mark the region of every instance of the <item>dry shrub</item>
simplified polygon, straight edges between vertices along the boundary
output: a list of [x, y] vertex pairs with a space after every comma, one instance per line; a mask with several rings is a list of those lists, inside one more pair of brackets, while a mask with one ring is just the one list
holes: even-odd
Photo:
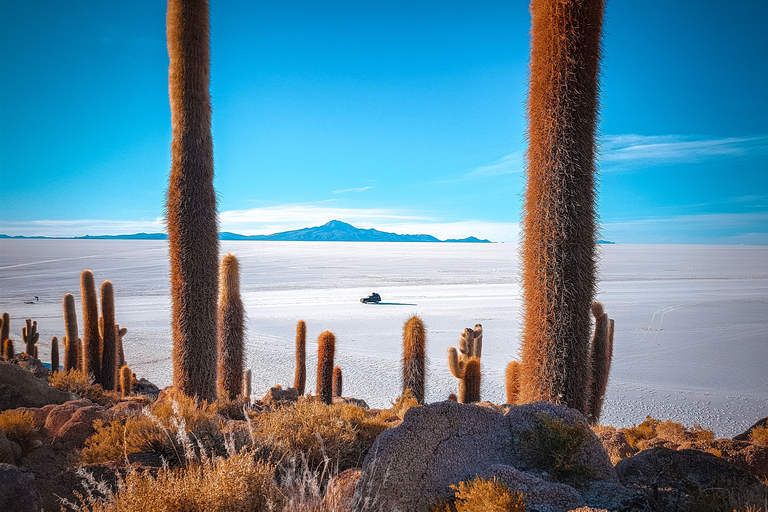
[[35, 438], [36, 429], [35, 425], [34, 414], [30, 411], [26, 411], [13, 409], [4, 411], [0, 415], [0, 428], [8, 439], [17, 443], [25, 450], [30, 448]]
[[561, 419], [539, 412], [537, 424], [531, 429], [522, 433], [521, 438], [521, 448], [528, 457], [530, 463], [540, 469], [548, 472], [554, 480], [559, 482], [579, 484], [587, 480], [592, 472], [591, 468], [582, 463], [579, 458], [583, 445], [588, 440], [589, 428], [585, 423], [578, 423], [572, 426], [566, 423]]
[[[455, 490], [455, 500], [452, 508], [459, 512], [526, 512], [526, 495], [518, 491], [513, 491], [506, 486], [496, 481], [495, 477], [490, 481], [477, 477], [469, 482], [462, 482], [457, 486], [451, 484], [451, 488]], [[445, 504], [443, 510], [448, 510]]]
[[671, 442], [678, 445], [688, 442], [692, 442], [709, 440], [713, 440], [716, 437], [712, 431], [696, 424], [691, 428], [687, 428], [682, 424], [670, 420], [660, 421], [655, 419], [648, 415], [645, 421], [630, 428], [618, 429], [624, 433], [628, 441], [632, 447], [638, 450], [646, 449], [649, 445], [649, 441], [657, 438]]
[[80, 504], [64, 503], [71, 508], [83, 512], [153, 512], [161, 510], [167, 512], [203, 512], [261, 510], [279, 510], [283, 499], [274, 481], [274, 466], [264, 461], [255, 459], [250, 452], [243, 452], [227, 457], [207, 457], [189, 464], [183, 468], [161, 468], [154, 478], [149, 472], [131, 471], [118, 479], [118, 490], [113, 492], [101, 484], [86, 476], [86, 494], [79, 496]]
[[387, 428], [387, 424], [379, 418], [369, 416], [364, 409], [350, 404], [325, 405], [309, 397], [300, 397], [294, 406], [278, 408], [269, 412], [254, 415], [256, 425], [253, 430], [252, 439], [257, 447], [269, 450], [271, 457], [295, 459], [303, 454], [309, 467], [318, 468], [327, 457], [337, 463], [338, 471], [359, 466], [377, 436]]
[[761, 426], [755, 428], [750, 432], [749, 439], [751, 443], [759, 445], [768, 447], [768, 426]]
[[71, 369], [66, 371], [62, 371], [54, 373], [49, 376], [49, 382], [52, 387], [68, 392], [73, 393], [92, 402], [105, 407], [113, 407], [121, 398], [113, 392], [105, 392], [101, 385], [95, 384], [92, 376], [87, 376], [81, 371]]
[[421, 406], [413, 394], [410, 389], [406, 389], [401, 396], [391, 403], [392, 407], [388, 409], [381, 410], [379, 413], [379, 417], [382, 421], [389, 422], [395, 422], [402, 421], [406, 412], [411, 408]]

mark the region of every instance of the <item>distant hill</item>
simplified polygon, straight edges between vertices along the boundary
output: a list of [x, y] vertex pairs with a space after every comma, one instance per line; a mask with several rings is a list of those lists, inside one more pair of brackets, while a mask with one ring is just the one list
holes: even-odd
[[[371, 229], [361, 229], [341, 221], [333, 220], [321, 226], [306, 228], [267, 235], [243, 235], [224, 231], [219, 234], [221, 240], [255, 240], [278, 241], [320, 241], [395, 242], [444, 242], [433, 236], [424, 234], [412, 235], [402, 235]], [[35, 236], [31, 237], [0, 235], [0, 239], [38, 239], [57, 238], [80, 239], [119, 239], [142, 240], [167, 240], [167, 235], [163, 233], [139, 233], [127, 235], [110, 235], [71, 237], [45, 237]], [[445, 240], [446, 243], [492, 243], [488, 240], [470, 237], [462, 239], [453, 239]]]

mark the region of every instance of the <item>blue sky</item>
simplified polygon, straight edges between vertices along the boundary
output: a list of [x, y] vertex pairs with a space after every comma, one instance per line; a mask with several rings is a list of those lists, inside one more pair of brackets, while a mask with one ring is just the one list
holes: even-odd
[[[516, 242], [524, 184], [525, 118], [529, 17], [526, 1], [356, 2], [239, 2], [214, 0], [211, 5], [212, 85], [214, 154], [221, 229], [246, 234], [268, 233], [317, 225], [332, 219], [399, 233], [429, 233], [444, 239], [473, 236]], [[768, 2], [661, 1], [631, 2], [608, 1], [604, 40], [599, 207], [602, 237], [621, 243], [768, 243]], [[0, 233], [63, 236], [162, 231], [171, 137], [165, 38], [165, 3], [160, 1], [106, 2], [79, 0], [71, 2], [0, 2]]]

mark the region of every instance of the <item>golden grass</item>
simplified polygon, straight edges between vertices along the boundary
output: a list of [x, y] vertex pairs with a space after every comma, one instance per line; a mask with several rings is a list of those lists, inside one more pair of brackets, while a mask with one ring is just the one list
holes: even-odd
[[452, 484], [451, 488], [455, 490], [456, 500], [454, 504], [457, 512], [526, 512], [525, 495], [518, 491], [513, 491], [504, 485], [497, 482], [495, 478], [490, 481], [478, 477], [471, 482], [461, 482], [458, 487]]
[[49, 376], [49, 383], [55, 388], [69, 392], [74, 393], [95, 403], [107, 407], [111, 407], [117, 403], [120, 398], [113, 392], [105, 392], [101, 385], [94, 383], [93, 377], [87, 376], [81, 371], [71, 369], [66, 371], [62, 371], [54, 373]]
[[2, 429], [8, 439], [17, 443], [25, 450], [30, 448], [35, 438], [36, 429], [34, 415], [31, 411], [25, 411], [13, 409], [4, 411], [0, 413], [0, 429]]
[[651, 441], [657, 438], [671, 442], [679, 445], [686, 442], [712, 440], [716, 437], [712, 431], [697, 424], [690, 428], [687, 428], [681, 423], [674, 422], [670, 420], [661, 421], [648, 416], [644, 422], [629, 428], [622, 428], [618, 430], [624, 433], [627, 440], [632, 447], [638, 450], [646, 449]]
[[768, 447], [768, 426], [755, 427], [750, 433], [749, 440], [751, 443], [759, 445]]

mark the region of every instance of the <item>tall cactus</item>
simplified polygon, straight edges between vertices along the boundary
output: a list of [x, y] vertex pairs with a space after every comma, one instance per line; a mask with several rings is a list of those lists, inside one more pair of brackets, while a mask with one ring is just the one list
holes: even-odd
[[133, 386], [133, 374], [129, 366], [125, 365], [119, 369], [119, 390], [123, 396], [130, 396], [132, 392]]
[[53, 336], [51, 343], [51, 370], [54, 374], [59, 371], [59, 351], [58, 338]]
[[343, 381], [342, 370], [339, 366], [335, 366], [333, 370], [332, 383], [332, 397], [342, 397], [343, 387]]
[[215, 192], [213, 186], [213, 153], [211, 132], [209, 10], [207, 0], [168, 0], [167, 19], [167, 44], [170, 62], [169, 71], [169, 91], [172, 125], [172, 164], [167, 197], [167, 220], [171, 278], [174, 387], [187, 395], [211, 401], [216, 398], [218, 259], [219, 246]]
[[299, 395], [303, 395], [305, 390], [306, 382], [306, 325], [303, 319], [298, 321], [296, 329], [295, 350], [296, 367], [293, 387], [298, 390]]
[[98, 305], [94, 277], [90, 270], [85, 270], [81, 273], [80, 282], [84, 329], [82, 340], [82, 350], [81, 367], [85, 375], [92, 375], [96, 381], [100, 377], [101, 349], [100, 345]]
[[480, 382], [481, 376], [480, 361], [482, 346], [482, 327], [478, 323], [480, 330], [476, 339], [474, 329], [466, 328], [459, 339], [459, 353], [455, 347], [449, 347], [447, 354], [449, 369], [452, 375], [458, 379], [458, 398], [460, 403], [470, 403], [480, 401]]
[[520, 365], [518, 361], [513, 360], [508, 365], [506, 369], [505, 381], [506, 395], [506, 403], [514, 406], [517, 402], [520, 391], [520, 384], [519, 379]]
[[81, 341], [78, 335], [77, 315], [74, 296], [68, 292], [63, 298], [62, 303], [65, 331], [66, 333], [62, 341], [64, 348], [64, 370], [67, 371], [72, 369], [76, 369], [80, 366], [78, 362], [79, 352], [78, 347]]
[[598, 82], [604, 0], [532, 0], [530, 10], [532, 16], [530, 78], [527, 112], [528, 121], [527, 182], [524, 205], [522, 257], [523, 261], [523, 307], [521, 396], [523, 403], [543, 400], [566, 405], [585, 413], [588, 393], [589, 342], [591, 323], [589, 312], [595, 292], [596, 268], [595, 181], [596, 128], [598, 111]]
[[39, 339], [39, 334], [37, 331], [37, 321], [33, 321], [29, 318], [25, 320], [26, 326], [22, 328], [22, 338], [26, 348], [25, 349], [26, 354], [32, 357], [37, 357], [36, 348], [36, 344]]
[[424, 324], [418, 316], [415, 315], [408, 319], [404, 326], [403, 335], [402, 376], [402, 388], [404, 393], [406, 389], [410, 389], [414, 397], [420, 404], [424, 404], [425, 394], [426, 337]]
[[252, 388], [252, 369], [248, 368], [243, 375], [242, 390], [242, 394], [245, 399], [249, 401], [251, 396]]
[[240, 293], [240, 278], [238, 261], [233, 254], [227, 254], [222, 260], [220, 272], [220, 291], [218, 315], [218, 390], [220, 395], [233, 399], [242, 393], [242, 382], [245, 363], [245, 312]]
[[3, 343], [7, 339], [9, 339], [10, 335], [10, 315], [5, 311], [2, 315], [2, 319], [0, 319], [0, 343]]
[[102, 356], [100, 368], [100, 377], [97, 382], [106, 390], [112, 391], [116, 389], [117, 332], [116, 331], [114, 301], [114, 291], [112, 283], [107, 280], [102, 283], [100, 291], [102, 316], [100, 319], [102, 342]]
[[319, 336], [318, 343], [317, 377], [316, 388], [316, 393], [324, 404], [332, 404], [332, 388], [335, 348], [335, 337], [332, 332], [326, 330]]
[[613, 320], [608, 318], [600, 302], [595, 302], [592, 307], [592, 313], [595, 319], [594, 332], [591, 347], [591, 365], [592, 377], [590, 387], [590, 393], [587, 416], [592, 423], [598, 423], [600, 417], [608, 382], [612, 356]]

